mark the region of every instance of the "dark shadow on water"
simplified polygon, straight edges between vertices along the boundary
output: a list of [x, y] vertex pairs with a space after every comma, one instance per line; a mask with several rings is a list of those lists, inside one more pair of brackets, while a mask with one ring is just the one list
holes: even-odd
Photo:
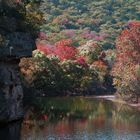
[[21, 126], [22, 122], [20, 121], [16, 121], [18, 122], [14, 122], [6, 125], [0, 126], [0, 139], [3, 140], [20, 140], [21, 135], [20, 134], [21, 130]]

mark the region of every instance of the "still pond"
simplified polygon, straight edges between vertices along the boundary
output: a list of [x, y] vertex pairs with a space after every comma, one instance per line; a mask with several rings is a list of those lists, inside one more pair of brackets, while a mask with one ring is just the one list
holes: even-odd
[[117, 103], [113, 103], [112, 101], [108, 101], [104, 99], [98, 99], [78, 97], [58, 97], [56, 98], [38, 98], [36, 99], [26, 107], [26, 112], [24, 120], [21, 122], [15, 122], [6, 126], [0, 128], [0, 140], [140, 140], [140, 109], [132, 107], [123, 104]]

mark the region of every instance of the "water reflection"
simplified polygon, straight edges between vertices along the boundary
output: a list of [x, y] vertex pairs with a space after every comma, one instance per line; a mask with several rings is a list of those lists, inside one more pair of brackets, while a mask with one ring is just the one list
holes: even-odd
[[136, 109], [130, 107], [126, 105], [112, 103], [111, 101], [105, 101], [105, 100], [81, 98], [82, 97], [76, 98], [68, 98], [57, 98], [37, 99], [33, 104], [32, 108], [28, 112], [25, 117], [24, 122], [22, 126], [22, 139], [45, 140], [43, 139], [55, 140], [59, 139], [60, 140], [99, 140], [134, 140], [140, 140], [140, 112]]
[[39, 98], [30, 103], [30, 106], [26, 113], [25, 117], [20, 130], [20, 124], [18, 123], [7, 127], [3, 129], [0, 129], [0, 137], [3, 140], [19, 140], [17, 139], [26, 140], [140, 140], [140, 111], [134, 108], [125, 105], [113, 103], [110, 101], [100, 99], [82, 98], [81, 97], [73, 98], [67, 97], [69, 98], [42, 98], [44, 99]]
[[137, 131], [140, 127], [140, 112], [134, 108], [131, 108], [130, 106], [119, 104], [115, 104], [115, 108], [116, 109], [112, 110], [112, 120], [113, 126], [117, 129], [121, 131], [121, 130], [125, 129], [133, 131]]

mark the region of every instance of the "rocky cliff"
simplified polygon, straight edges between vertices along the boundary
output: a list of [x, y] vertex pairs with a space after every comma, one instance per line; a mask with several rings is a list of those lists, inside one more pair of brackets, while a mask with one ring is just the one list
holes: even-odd
[[15, 63], [16, 64], [10, 63], [12, 64], [5, 62], [1, 62], [0, 65], [0, 107], [0, 121], [5, 122], [19, 119], [19, 118], [23, 117], [23, 107], [22, 107], [23, 91], [22, 86], [20, 80], [17, 64]]
[[[0, 0], [0, 8], [1, 6], [0, 15], [0, 122], [11, 122], [9, 121], [17, 120], [23, 117], [23, 108], [22, 104], [23, 94], [23, 90], [20, 78], [19, 70], [18, 66], [20, 58], [25, 57], [30, 57], [32, 53], [32, 51], [34, 47], [34, 42], [30, 33], [25, 30], [26, 26], [23, 26], [24, 22], [24, 18], [19, 18], [23, 16], [17, 11], [15, 7], [9, 7], [7, 6], [6, 8], [2, 5]], [[15, 13], [7, 12], [13, 8], [15, 8], [12, 11]]]

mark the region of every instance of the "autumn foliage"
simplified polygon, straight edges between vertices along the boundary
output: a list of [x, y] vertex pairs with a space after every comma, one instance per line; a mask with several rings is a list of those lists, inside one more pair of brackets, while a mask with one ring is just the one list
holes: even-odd
[[66, 39], [68, 40], [63, 40], [59, 41], [56, 43], [55, 44], [55, 45], [44, 44], [42, 43], [41, 45], [41, 41], [39, 44], [37, 41], [37, 49], [41, 51], [47, 55], [51, 55], [52, 54], [56, 56], [60, 59], [62, 60], [69, 59], [74, 59], [76, 54], [76, 50], [72, 45], [71, 47], [72, 43], [72, 40], [70, 39]]
[[137, 22], [132, 22], [128, 23], [128, 27], [124, 30], [122, 32], [116, 41], [116, 47], [117, 51], [115, 64], [113, 68], [112, 73], [114, 77], [114, 84], [116, 87], [118, 91], [126, 100], [130, 98], [130, 96], [133, 101], [133, 97], [132, 99], [133, 96], [135, 101], [138, 98], [135, 98], [139, 95], [140, 91], [140, 85], [139, 87], [140, 81], [140, 22], [136, 21]]
[[[80, 94], [84, 92], [85, 93], [86, 93], [94, 87], [95, 88], [96, 87], [96, 83], [100, 83], [104, 82], [104, 77], [107, 73], [107, 66], [103, 59], [103, 58], [97, 56], [101, 56], [102, 52], [102, 46], [101, 46], [96, 42], [92, 40], [80, 46], [75, 46], [73, 40], [71, 39], [63, 39], [53, 44], [50, 44], [47, 40], [45, 34], [41, 33], [36, 41], [37, 50], [33, 52], [33, 58], [29, 58], [29, 60], [33, 63], [30, 63], [28, 67], [24, 64], [25, 60], [21, 60], [20, 66], [22, 67], [21, 70], [26, 70], [22, 73], [26, 76], [26, 71], [28, 71], [28, 68], [33, 67], [33, 71], [31, 71], [32, 78], [30, 83], [37, 89], [43, 91], [42, 93], [49, 94], [51, 93], [51, 95], [55, 93], [55, 94], [59, 93], [60, 94], [67, 94], [68, 92], [75, 93], [75, 92]], [[36, 65], [31, 65], [34, 64]]]

